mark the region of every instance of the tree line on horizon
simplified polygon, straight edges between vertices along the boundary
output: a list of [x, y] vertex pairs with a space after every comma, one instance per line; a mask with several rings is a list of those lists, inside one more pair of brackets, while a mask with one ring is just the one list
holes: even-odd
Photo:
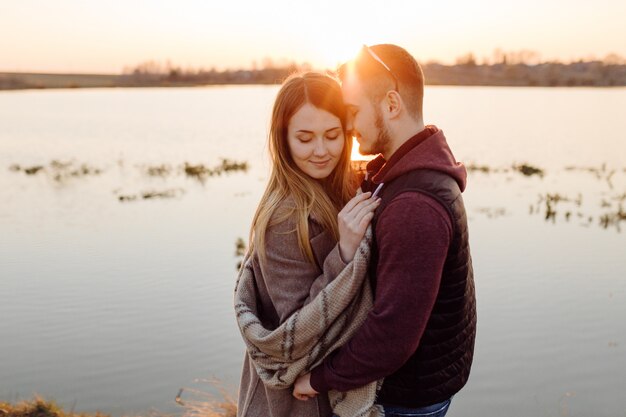
[[[584, 86], [597, 87], [626, 86], [626, 58], [614, 53], [606, 56], [602, 59], [590, 58], [569, 62], [543, 61], [538, 53], [527, 50], [508, 52], [496, 49], [491, 57], [476, 58], [471, 52], [459, 57], [454, 64], [444, 64], [434, 61], [421, 62], [427, 85], [509, 86]], [[309, 63], [299, 63], [284, 59], [276, 61], [266, 57], [260, 63], [254, 62], [248, 69], [184, 68], [170, 62], [146, 61], [132, 67], [125, 67], [121, 74], [114, 75], [98, 74], [56, 74], [0, 73], [0, 90], [56, 88], [123, 87], [190, 86], [240, 84], [280, 84], [286, 77], [295, 72], [314, 69]]]
[[[431, 60], [421, 64], [428, 85], [470, 85], [521, 86], [626, 86], [626, 58], [614, 53], [609, 54], [602, 59], [588, 58], [566, 63], [554, 60], [542, 61], [538, 53], [530, 50], [506, 52], [497, 48], [491, 57], [476, 58], [473, 53], [468, 53], [457, 58], [454, 64], [450, 65]], [[266, 57], [259, 66], [255, 60], [248, 69], [223, 69], [185, 68], [174, 65], [168, 61], [162, 64], [157, 61], [145, 61], [134, 67], [128, 67], [123, 70], [123, 75], [139, 82], [143, 81], [150, 82], [216, 84], [274, 84], [282, 82], [289, 74], [313, 69], [311, 64], [285, 60], [276, 61]]]

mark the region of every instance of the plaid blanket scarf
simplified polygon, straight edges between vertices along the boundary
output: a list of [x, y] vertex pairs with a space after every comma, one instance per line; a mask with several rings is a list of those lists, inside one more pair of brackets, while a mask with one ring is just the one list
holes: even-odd
[[[295, 312], [276, 329], [268, 329], [263, 326], [258, 316], [256, 287], [251, 258], [247, 255], [242, 264], [235, 288], [235, 308], [238, 325], [257, 373], [265, 385], [281, 389], [290, 389], [298, 376], [309, 371], [320, 363], [331, 352], [348, 341], [364, 321], [373, 304], [373, 295], [367, 274], [372, 236], [371, 226], [369, 226], [353, 260], [310, 302]], [[376, 395], [382, 384], [380, 380], [347, 392], [329, 391], [329, 397], [334, 413], [341, 417], [378, 417], [385, 416], [381, 406], [375, 405]]]

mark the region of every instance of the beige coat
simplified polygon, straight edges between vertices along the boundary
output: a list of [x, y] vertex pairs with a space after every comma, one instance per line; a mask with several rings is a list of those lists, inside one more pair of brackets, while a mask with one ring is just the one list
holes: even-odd
[[[275, 328], [294, 312], [309, 301], [341, 272], [346, 265], [341, 259], [337, 243], [315, 220], [309, 219], [310, 242], [317, 262], [312, 265], [300, 251], [296, 233], [296, 219], [295, 215], [281, 223], [268, 228], [266, 236], [266, 261], [260, 265], [258, 258], [254, 258], [254, 272], [259, 296], [261, 316], [265, 326]], [[292, 389], [279, 390], [264, 386], [246, 353], [244, 361], [239, 393], [238, 410], [238, 417], [331, 417], [332, 413], [327, 394], [320, 394], [316, 398], [305, 401], [296, 400], [292, 395]], [[287, 207], [292, 201], [286, 200], [279, 209]]]

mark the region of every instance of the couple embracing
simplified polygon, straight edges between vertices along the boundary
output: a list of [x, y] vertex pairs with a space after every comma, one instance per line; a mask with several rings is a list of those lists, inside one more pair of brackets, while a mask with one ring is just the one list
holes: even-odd
[[[339, 81], [327, 75], [309, 72], [290, 76], [282, 85], [274, 104], [269, 135], [272, 173], [252, 222], [249, 250], [242, 265], [235, 288], [235, 308], [238, 324], [247, 348], [239, 393], [238, 417], [304, 417], [445, 416], [454, 395], [467, 383], [472, 362], [476, 329], [476, 302], [466, 214], [461, 194], [466, 184], [466, 168], [455, 160], [441, 129], [423, 122], [424, 75], [415, 59], [403, 48], [388, 44], [362, 48], [357, 57], [338, 68]], [[352, 136], [356, 137], [362, 154], [379, 155], [368, 163], [364, 173], [354, 171], [350, 161]]]

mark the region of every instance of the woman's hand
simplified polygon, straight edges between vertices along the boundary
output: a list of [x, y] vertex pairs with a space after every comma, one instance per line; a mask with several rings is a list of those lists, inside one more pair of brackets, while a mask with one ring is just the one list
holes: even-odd
[[348, 263], [353, 259], [357, 249], [374, 215], [374, 211], [379, 205], [381, 200], [377, 197], [370, 199], [371, 192], [366, 192], [358, 195], [351, 199], [342, 210], [338, 213], [339, 247], [341, 256], [344, 262]]

